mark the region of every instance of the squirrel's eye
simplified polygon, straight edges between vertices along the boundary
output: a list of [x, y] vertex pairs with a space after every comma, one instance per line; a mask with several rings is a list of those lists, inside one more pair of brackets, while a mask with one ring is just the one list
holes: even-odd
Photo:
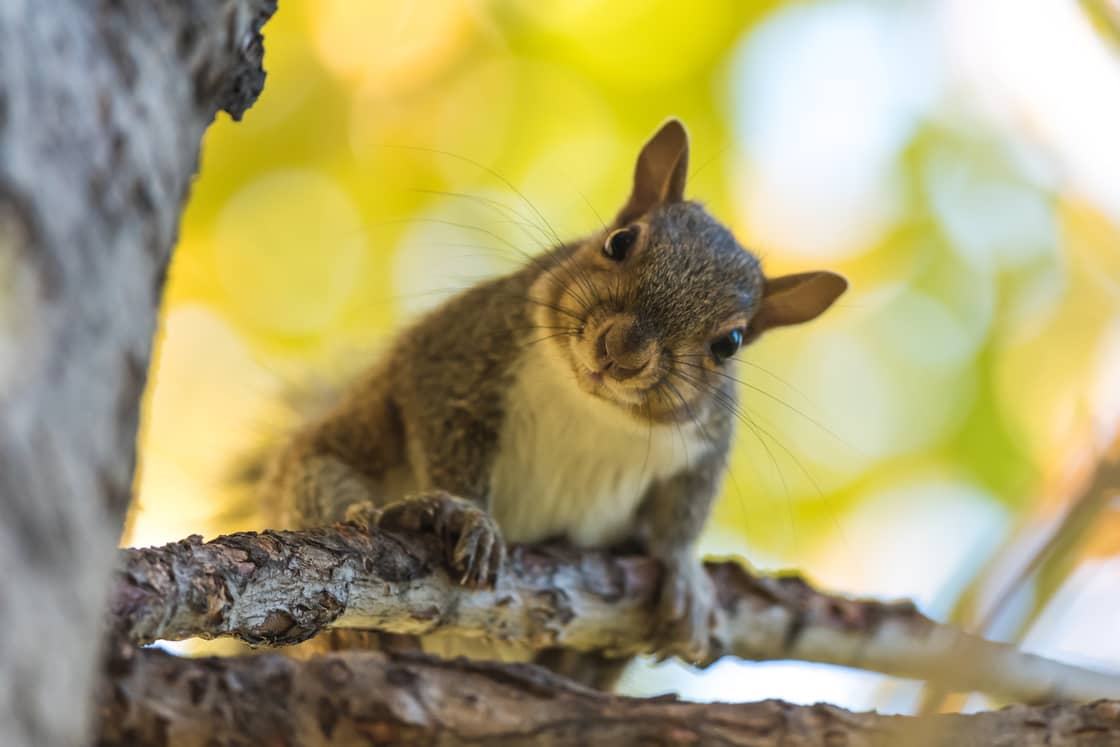
[[607, 237], [603, 249], [603, 254], [607, 257], [617, 262], [623, 261], [636, 242], [637, 234], [637, 230], [633, 226], [615, 230]]
[[734, 329], [711, 343], [710, 350], [713, 357], [717, 363], [723, 363], [737, 352], [742, 344], [743, 338], [743, 332], [739, 329]]

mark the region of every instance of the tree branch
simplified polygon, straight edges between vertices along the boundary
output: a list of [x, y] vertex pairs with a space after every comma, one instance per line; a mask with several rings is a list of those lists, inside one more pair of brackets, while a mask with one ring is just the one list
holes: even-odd
[[109, 666], [115, 677], [101, 691], [99, 743], [103, 747], [218, 747], [250, 745], [299, 745], [303, 747], [334, 745], [611, 745], [693, 744], [762, 747], [781, 745], [951, 747], [963, 745], [1013, 745], [1020, 747], [1115, 744], [1120, 740], [1120, 704], [1108, 701], [1087, 705], [1018, 706], [970, 716], [944, 715], [923, 719], [852, 712], [826, 705], [797, 706], [775, 701], [739, 705], [686, 703], [669, 698], [637, 699], [606, 695], [588, 690], [531, 665], [445, 660], [413, 653], [369, 652], [334, 653], [302, 662], [276, 654], [216, 659], [180, 659], [160, 651], [127, 648], [116, 652]]
[[[136, 643], [193, 637], [232, 636], [251, 643], [282, 645], [300, 642], [327, 628], [362, 628], [417, 635], [445, 632], [514, 641], [534, 650], [552, 647], [630, 654], [649, 652], [659, 566], [645, 557], [618, 557], [554, 547], [513, 547], [507, 570], [493, 591], [465, 591], [444, 572], [442, 549], [433, 536], [389, 533], [346, 524], [334, 528], [302, 532], [240, 533], [204, 543], [197, 537], [155, 549], [124, 550], [111, 604], [116, 630]], [[955, 691], [987, 691], [1030, 703], [1059, 698], [1086, 700], [1103, 697], [1120, 698], [1120, 678], [1058, 663], [969, 635], [927, 619], [910, 604], [855, 600], [818, 592], [797, 577], [755, 576], [733, 561], [707, 564], [719, 597], [711, 634], [713, 658], [728, 655], [751, 660], [796, 659], [869, 669], [901, 677], [933, 680]]]

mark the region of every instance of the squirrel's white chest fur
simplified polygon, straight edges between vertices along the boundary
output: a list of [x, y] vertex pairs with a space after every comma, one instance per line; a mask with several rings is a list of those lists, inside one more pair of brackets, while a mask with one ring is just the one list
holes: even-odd
[[497, 458], [491, 477], [491, 510], [508, 542], [530, 542], [561, 536], [580, 546], [603, 546], [625, 539], [633, 530], [638, 507], [652, 484], [672, 476], [700, 458], [706, 445], [693, 428], [685, 426], [645, 424], [637, 421], [616, 407], [583, 391], [568, 372], [546, 357], [547, 352], [529, 350], [519, 364], [508, 398]]

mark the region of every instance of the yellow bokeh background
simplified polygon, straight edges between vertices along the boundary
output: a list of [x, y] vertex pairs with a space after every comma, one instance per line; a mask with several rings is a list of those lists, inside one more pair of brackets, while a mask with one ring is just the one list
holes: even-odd
[[[552, 241], [592, 230], [625, 199], [636, 149], [666, 116], [680, 116], [693, 135], [689, 196], [704, 201], [775, 274], [824, 267], [846, 273], [853, 289], [824, 320], [765, 340], [745, 355], [743, 396], [751, 421], [742, 427], [730, 480], [703, 542], [705, 552], [740, 555], [761, 568], [795, 567], [826, 586], [859, 593], [914, 597], [930, 615], [944, 618], [1000, 551], [1036, 536], [1076, 494], [1078, 478], [1115, 435], [1120, 406], [1120, 163], [1114, 143], [1120, 124], [1120, 63], [1104, 29], [1075, 3], [921, 0], [906, 3], [583, 0], [561, 3], [496, 0], [284, 2], [265, 30], [267, 83], [259, 102], [236, 125], [223, 118], [209, 130], [173, 264], [143, 428], [137, 502], [125, 543], [151, 544], [235, 529], [222, 481], [236, 453], [289, 425], [275, 400], [292, 383], [341, 377], [370, 360], [405, 319], [479, 279], [510, 270]], [[635, 694], [674, 688], [693, 698], [827, 700], [854, 707], [911, 708], [917, 688], [868, 675], [803, 665], [725, 663], [699, 676], [673, 664], [638, 669], [625, 684]], [[1051, 655], [1120, 667], [1120, 646], [1102, 641], [1120, 608], [1106, 604], [1103, 582], [1120, 580], [1120, 565], [1095, 551], [1048, 604], [1034, 604], [1031, 644]]]

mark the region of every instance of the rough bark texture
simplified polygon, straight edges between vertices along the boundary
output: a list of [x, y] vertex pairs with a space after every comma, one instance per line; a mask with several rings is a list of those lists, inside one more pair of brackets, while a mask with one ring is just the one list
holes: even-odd
[[212, 747], [357, 745], [652, 745], [669, 744], [768, 747], [968, 747], [1103, 746], [1120, 744], [1120, 703], [1103, 701], [1089, 705], [1014, 706], [1000, 711], [969, 716], [947, 715], [923, 719], [855, 713], [824, 705], [796, 706], [774, 701], [738, 705], [685, 703], [668, 698], [632, 699], [591, 692], [534, 666], [441, 660], [417, 654], [362, 652], [332, 654], [301, 662], [277, 655], [215, 659], [179, 659], [156, 650], [123, 649], [111, 661], [116, 678], [102, 690], [100, 746]]
[[0, 518], [0, 620], [0, 745], [85, 743], [98, 637], [116, 545], [130, 498], [138, 417], [165, 273], [205, 128], [222, 108], [237, 118], [253, 101], [263, 85], [261, 26], [275, 8], [274, 0], [111, 0], [98, 2], [7, 0], [0, 2]]
[[[296, 644], [327, 628], [370, 628], [403, 635], [448, 632], [513, 640], [535, 649], [554, 647], [630, 654], [648, 652], [660, 568], [653, 560], [544, 547], [514, 547], [508, 568], [493, 591], [468, 591], [453, 582], [443, 570], [443, 548], [429, 535], [388, 533], [344, 523], [336, 528], [301, 532], [241, 533], [204, 543], [197, 537], [156, 549], [123, 551], [111, 605], [116, 631], [135, 642], [230, 635], [251, 643]], [[718, 603], [711, 630], [712, 653], [754, 660], [797, 659], [870, 669], [898, 676], [932, 680], [958, 691], [981, 690], [1032, 703], [1060, 697], [1073, 699], [1120, 698], [1120, 678], [1054, 662], [972, 636], [929, 620], [909, 604], [856, 600], [817, 592], [797, 577], [754, 576], [732, 561], [707, 565], [717, 590]]]

